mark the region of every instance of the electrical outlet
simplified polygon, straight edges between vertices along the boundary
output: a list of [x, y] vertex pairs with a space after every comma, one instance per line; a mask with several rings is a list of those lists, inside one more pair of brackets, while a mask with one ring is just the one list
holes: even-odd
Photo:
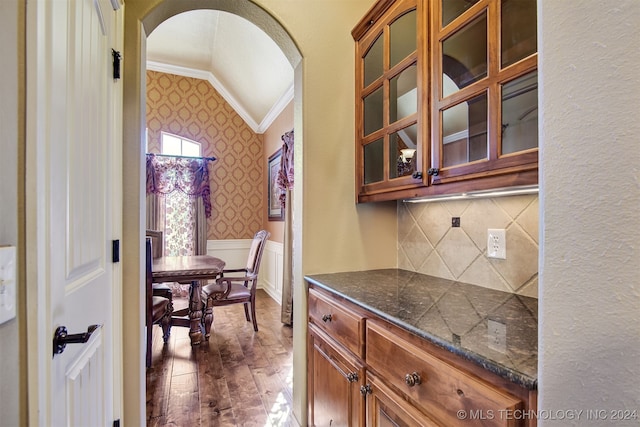
[[487, 252], [487, 257], [492, 258], [502, 259], [506, 259], [506, 236], [505, 229], [488, 229]]
[[0, 247], [0, 324], [1, 324], [16, 317], [16, 286], [15, 282], [16, 278], [16, 247]]
[[506, 324], [493, 320], [488, 319], [487, 323], [488, 331], [488, 347], [494, 350], [502, 353], [506, 353]]

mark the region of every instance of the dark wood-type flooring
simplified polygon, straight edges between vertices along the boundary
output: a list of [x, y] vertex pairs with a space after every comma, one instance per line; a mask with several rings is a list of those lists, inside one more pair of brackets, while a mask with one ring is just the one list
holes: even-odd
[[[246, 321], [242, 304], [215, 308], [210, 341], [191, 347], [186, 327], [172, 327], [169, 341], [165, 346], [162, 341], [162, 333], [158, 325], [154, 326], [152, 365], [146, 372], [147, 426], [177, 426], [182, 427], [217, 426], [297, 426], [291, 413], [292, 389], [292, 328], [280, 323], [280, 306], [263, 291], [258, 289], [256, 309], [259, 331], [254, 333], [251, 322]], [[178, 299], [175, 306], [182, 304]]]

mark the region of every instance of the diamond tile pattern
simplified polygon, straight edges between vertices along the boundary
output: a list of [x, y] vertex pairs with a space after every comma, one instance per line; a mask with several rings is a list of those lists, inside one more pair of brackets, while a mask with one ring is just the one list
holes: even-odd
[[265, 172], [262, 135], [256, 134], [213, 87], [207, 81], [147, 70], [147, 102], [148, 152], [160, 153], [160, 140], [162, 130], [202, 143], [202, 156], [212, 156], [218, 159], [210, 165], [211, 192], [213, 213], [208, 222], [208, 239], [238, 239], [251, 238], [255, 232], [263, 227], [263, 212], [266, 208], [264, 200], [263, 187]]
[[[398, 202], [398, 264], [399, 268], [503, 291], [537, 297], [538, 269], [538, 197], [534, 195], [525, 195], [465, 201], [440, 201], [419, 204]], [[506, 229], [507, 260], [486, 258], [487, 232], [489, 228]], [[454, 215], [461, 218], [461, 228], [451, 228], [451, 219]]]

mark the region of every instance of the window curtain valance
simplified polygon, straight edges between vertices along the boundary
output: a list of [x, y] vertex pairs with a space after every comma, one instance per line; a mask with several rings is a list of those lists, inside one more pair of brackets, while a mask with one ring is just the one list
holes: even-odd
[[146, 163], [146, 191], [147, 195], [154, 194], [158, 195], [160, 194], [164, 195], [169, 194], [175, 191], [179, 191], [193, 198], [201, 198], [203, 203], [206, 217], [210, 218], [212, 209], [210, 194], [210, 187], [208, 166], [208, 162], [215, 159], [209, 158], [195, 158], [164, 156], [157, 156], [153, 154], [147, 154]]

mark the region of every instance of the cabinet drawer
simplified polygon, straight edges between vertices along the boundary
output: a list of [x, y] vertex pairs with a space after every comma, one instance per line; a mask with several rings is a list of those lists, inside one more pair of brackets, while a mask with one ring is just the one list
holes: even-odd
[[[372, 322], [367, 322], [366, 335], [367, 345], [366, 356], [367, 364], [388, 383], [409, 397], [415, 405], [427, 414], [447, 426], [465, 425], [504, 426], [516, 426], [521, 421], [510, 418], [514, 410], [522, 409], [522, 401], [477, 377], [458, 369], [409, 342], [402, 339], [389, 327]], [[407, 384], [413, 380], [417, 383], [411, 386]], [[405, 378], [409, 374], [409, 381]]]
[[314, 289], [309, 289], [308, 307], [309, 315], [309, 321], [316, 325], [343, 346], [361, 358], [364, 357], [364, 318], [358, 314]]
[[379, 379], [373, 374], [368, 371], [366, 381], [370, 389], [370, 395], [366, 398], [368, 399], [367, 426], [394, 426], [427, 427], [442, 427], [390, 389]]

